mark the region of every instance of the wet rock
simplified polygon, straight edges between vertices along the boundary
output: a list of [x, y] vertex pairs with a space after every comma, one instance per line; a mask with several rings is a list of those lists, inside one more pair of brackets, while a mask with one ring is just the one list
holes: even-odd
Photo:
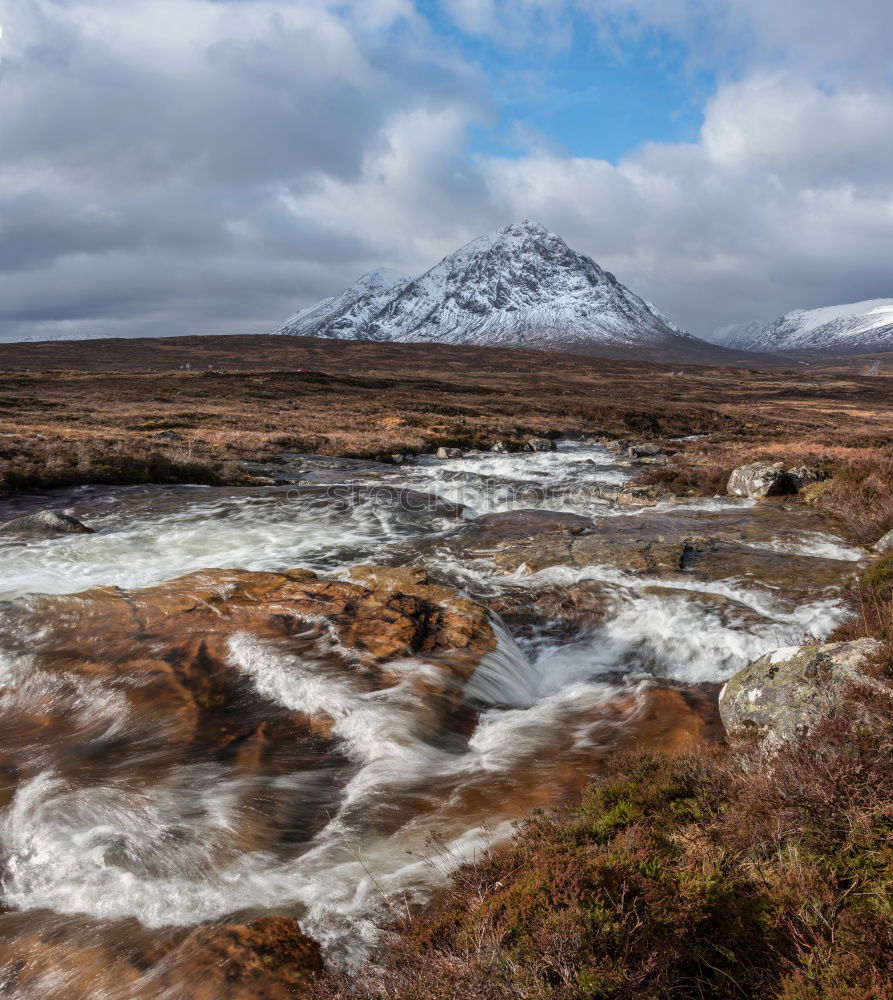
[[461, 449], [449, 447], [438, 447], [436, 454], [437, 459], [444, 459], [461, 458], [463, 454]]
[[662, 454], [662, 448], [658, 444], [647, 442], [634, 444], [628, 447], [627, 452], [628, 456], [632, 458], [641, 458], [659, 456]]
[[763, 655], [734, 676], [722, 689], [719, 702], [721, 716], [728, 731], [752, 727], [767, 732], [776, 738], [785, 739], [801, 734], [817, 719], [833, 712], [842, 697], [847, 683], [864, 679], [861, 669], [867, 658], [880, 649], [880, 644], [871, 638], [847, 642], [784, 647]]
[[893, 551], [893, 529], [882, 536], [872, 547], [875, 552], [882, 553]]
[[555, 450], [555, 444], [551, 439], [539, 437], [532, 437], [527, 442], [526, 448], [530, 451], [535, 452], [545, 452]]
[[22, 533], [50, 535], [65, 534], [92, 534], [94, 530], [84, 525], [79, 521], [67, 515], [48, 510], [44, 510], [37, 513], [17, 518], [7, 522], [0, 527], [0, 533]]
[[[368, 566], [357, 572], [366, 582], [322, 579], [304, 569], [277, 573], [209, 570], [145, 589], [96, 588], [73, 596], [43, 597], [30, 604], [23, 628], [42, 631], [53, 652], [44, 667], [59, 682], [43, 686], [24, 711], [19, 707], [6, 745], [9, 766], [26, 778], [33, 767], [35, 738], [53, 745], [58, 770], [83, 776], [90, 764], [83, 759], [84, 723], [72, 722], [80, 684], [115, 694], [128, 716], [127, 740], [151, 741], [165, 758], [223, 762], [252, 777], [326, 770], [328, 785], [334, 788], [350, 773], [342, 744], [333, 731], [337, 721], [319, 706], [297, 711], [259, 691], [252, 670], [286, 670], [289, 662], [320, 672], [320, 677], [340, 677], [357, 696], [398, 686], [419, 700], [418, 724], [435, 732], [464, 702], [464, 686], [497, 643], [487, 610], [450, 588], [429, 584], [424, 574]], [[321, 804], [303, 808], [299, 821], [312, 833], [328, 820]], [[280, 804], [282, 825], [294, 826], [294, 806], [284, 795]], [[267, 815], [262, 836], [275, 837], [276, 817]], [[97, 714], [97, 739], [109, 727], [108, 719]], [[255, 836], [253, 828], [243, 832], [247, 843]], [[246, 823], [257, 810], [245, 808]], [[251, 842], [248, 850], [267, 846]]]
[[625, 484], [620, 486], [614, 485], [595, 486], [591, 491], [592, 495], [616, 505], [626, 507], [653, 507], [662, 502], [668, 501], [674, 498], [674, 494], [659, 485], [643, 485]]
[[787, 470], [786, 475], [788, 485], [792, 490], [797, 491], [802, 489], [806, 486], [820, 481], [824, 478], [818, 470], [805, 466], [799, 466]]
[[650, 538], [642, 537], [639, 525], [616, 523], [627, 519], [614, 518], [602, 519], [597, 525], [590, 519], [579, 515], [539, 510], [523, 510], [482, 515], [444, 542], [445, 546], [465, 557], [486, 559], [507, 573], [523, 570], [530, 573], [556, 566], [584, 566], [604, 564], [635, 574], [680, 572], [684, 549], [683, 539], [659, 535]]
[[694, 535], [686, 537], [683, 541], [684, 549], [686, 553], [693, 552], [702, 553], [712, 551], [716, 546], [718, 540], [707, 536]]
[[245, 924], [210, 925], [198, 928], [162, 963], [165, 970], [156, 976], [159, 986], [176, 989], [178, 1000], [288, 1000], [302, 995], [314, 976], [324, 971], [319, 945], [302, 932], [297, 921], [283, 917], [268, 917]]
[[790, 492], [791, 488], [782, 462], [772, 463], [758, 462], [736, 468], [731, 474], [727, 487], [728, 495], [753, 499], [761, 499]]
[[577, 584], [533, 589], [522, 587], [507, 587], [486, 599], [487, 606], [518, 631], [527, 635], [533, 626], [551, 635], [568, 639], [578, 637], [581, 628], [591, 628], [603, 624], [617, 609], [619, 601], [619, 588], [596, 581], [584, 581]]

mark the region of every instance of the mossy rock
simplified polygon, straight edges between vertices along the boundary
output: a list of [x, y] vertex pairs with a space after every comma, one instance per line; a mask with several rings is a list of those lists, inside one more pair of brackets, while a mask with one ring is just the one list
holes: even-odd
[[731, 678], [720, 692], [720, 713], [727, 731], [755, 728], [785, 739], [804, 733], [813, 721], [834, 711], [844, 695], [845, 684], [865, 678], [861, 669], [866, 660], [881, 647], [874, 639], [860, 639], [850, 642], [815, 644], [777, 649], [760, 657]]

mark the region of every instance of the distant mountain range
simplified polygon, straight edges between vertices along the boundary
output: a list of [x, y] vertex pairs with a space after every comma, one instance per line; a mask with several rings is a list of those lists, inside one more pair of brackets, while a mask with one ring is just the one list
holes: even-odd
[[368, 272], [345, 291], [295, 315], [275, 332], [284, 335], [408, 342], [429, 342], [586, 351], [591, 348], [616, 348], [625, 353], [647, 348], [671, 356], [717, 352], [715, 348], [683, 331], [590, 258], [571, 249], [560, 236], [529, 220], [476, 239], [447, 257], [415, 280], [390, 269]]
[[727, 347], [755, 352], [814, 352], [836, 354], [862, 353], [893, 350], [893, 299], [873, 299], [856, 303], [805, 310], [794, 310], [771, 322], [756, 322], [719, 328], [711, 339], [715, 342]]

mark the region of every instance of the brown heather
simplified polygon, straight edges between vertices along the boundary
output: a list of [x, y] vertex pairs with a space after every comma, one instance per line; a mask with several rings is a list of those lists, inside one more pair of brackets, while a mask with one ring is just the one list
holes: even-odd
[[682, 491], [717, 492], [731, 467], [753, 457], [776, 457], [795, 462], [814, 460], [835, 468], [861, 460], [890, 462], [893, 410], [888, 377], [865, 378], [862, 359], [817, 363], [806, 369], [781, 360], [770, 370], [685, 366], [680, 376], [668, 365], [526, 351], [259, 337], [207, 337], [4, 345], [0, 369], [0, 491], [89, 482], [241, 482], [240, 462], [288, 451], [383, 459], [394, 453], [420, 453], [440, 446], [489, 447], [498, 439], [519, 448], [528, 437], [573, 431], [619, 438], [660, 440], [709, 433], [709, 441], [671, 442], [682, 453], [672, 470], [655, 470], [655, 477]]

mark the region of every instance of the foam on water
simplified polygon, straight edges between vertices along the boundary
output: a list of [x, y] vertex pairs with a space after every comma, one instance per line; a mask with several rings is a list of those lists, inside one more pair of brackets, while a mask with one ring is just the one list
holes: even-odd
[[0, 586], [0, 601], [28, 592], [56, 594], [73, 593], [96, 585], [132, 588], [154, 584], [203, 568], [237, 568], [265, 571], [298, 567], [330, 572], [363, 561], [384, 561], [396, 546], [420, 530], [438, 531], [449, 523], [425, 511], [407, 511], [373, 498], [347, 505], [340, 493], [337, 511], [293, 495], [204, 499], [199, 491], [186, 494], [187, 503], [176, 511], [146, 512], [141, 518], [123, 523], [114, 514], [90, 520], [97, 534], [30, 540], [9, 536], [0, 538], [0, 553], [5, 571]]

